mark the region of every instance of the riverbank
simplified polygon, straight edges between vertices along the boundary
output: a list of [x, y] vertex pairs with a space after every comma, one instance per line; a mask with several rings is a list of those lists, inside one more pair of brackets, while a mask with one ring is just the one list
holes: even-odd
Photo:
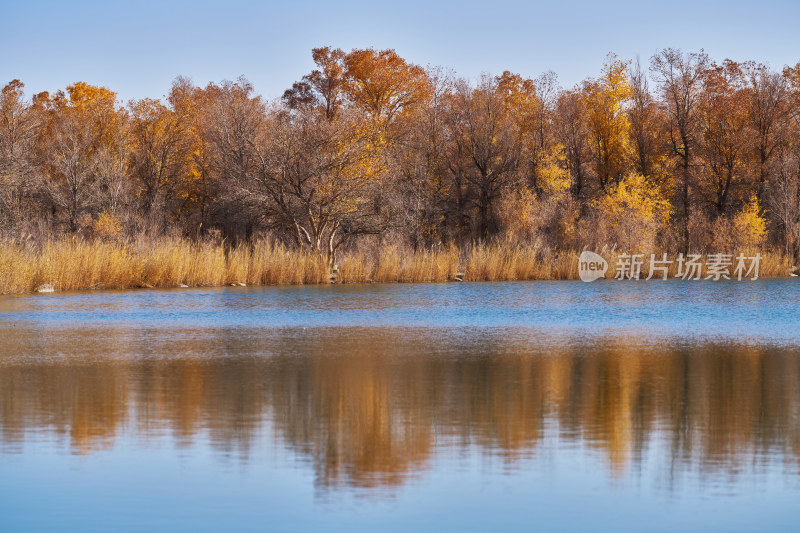
[[[331, 283], [331, 273], [324, 257], [312, 252], [293, 250], [275, 242], [258, 241], [249, 246], [227, 247], [222, 244], [198, 243], [177, 239], [129, 243], [64, 239], [37, 245], [10, 242], [0, 243], [0, 294], [35, 292], [41, 285], [50, 285], [56, 290], [72, 290], [176, 287], [181, 286], [222, 286], [234, 284], [258, 285]], [[578, 251], [551, 253], [536, 246], [502, 243], [474, 246], [464, 252], [452, 247], [415, 252], [394, 247], [368, 252], [350, 252], [342, 255], [338, 261], [335, 281], [339, 283], [545, 280], [578, 280]], [[760, 277], [789, 277], [791, 264], [777, 253], [761, 252]], [[613, 277], [617, 253], [603, 252], [610, 266], [606, 277]], [[670, 276], [676, 275], [677, 264], [670, 265]]]

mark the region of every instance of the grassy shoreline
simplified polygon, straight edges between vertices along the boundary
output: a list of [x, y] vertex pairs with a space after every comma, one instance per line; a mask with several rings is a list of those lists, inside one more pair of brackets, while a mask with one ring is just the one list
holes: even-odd
[[[278, 243], [258, 241], [249, 246], [227, 247], [221, 244], [199, 243], [176, 239], [128, 243], [64, 239], [37, 246], [12, 242], [0, 242], [0, 294], [17, 294], [35, 292], [40, 285], [49, 284], [57, 291], [72, 290], [217, 286], [245, 283], [249, 285], [308, 284], [331, 283], [331, 274], [324, 257], [314, 253], [289, 249]], [[476, 246], [463, 252], [453, 247], [417, 252], [390, 247], [371, 252], [344, 253], [338, 261], [337, 283], [405, 282], [446, 282], [460, 278], [464, 281], [559, 280], [578, 280], [578, 251], [548, 253], [535, 246], [502, 243]], [[778, 254], [762, 252], [760, 277], [789, 277], [791, 264]], [[613, 277], [616, 253], [602, 253], [609, 263], [608, 277]], [[675, 276], [677, 265], [673, 264], [669, 275]]]

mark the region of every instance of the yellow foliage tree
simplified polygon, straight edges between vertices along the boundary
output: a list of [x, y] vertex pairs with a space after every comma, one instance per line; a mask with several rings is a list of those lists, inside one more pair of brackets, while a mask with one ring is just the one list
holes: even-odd
[[408, 63], [393, 50], [377, 51], [373, 49], [356, 50], [350, 52], [344, 58], [346, 84], [345, 89], [352, 102], [359, 108], [367, 112], [374, 119], [388, 123], [395, 117], [429, 96], [432, 90], [430, 82], [423, 68]]
[[609, 187], [608, 192], [597, 204], [613, 238], [625, 249], [632, 252], [637, 251], [649, 252], [654, 249], [657, 232], [669, 220], [671, 205], [665, 193], [657, 185], [652, 183], [643, 175], [636, 173], [629, 173], [617, 184]]
[[217, 197], [217, 193], [213, 178], [213, 167], [214, 151], [208, 135], [209, 108], [213, 103], [216, 86], [211, 84], [205, 89], [197, 88], [186, 78], [178, 77], [173, 83], [168, 99], [170, 106], [183, 133], [182, 138], [183, 142], [178, 155], [182, 158], [181, 170], [182, 178], [178, 184], [182, 212], [197, 213], [201, 230], [207, 227], [210, 206]]
[[132, 167], [135, 179], [141, 184], [142, 198], [142, 205], [146, 212], [150, 212], [157, 203], [172, 199], [174, 191], [180, 186], [180, 179], [184, 161], [184, 148], [186, 143], [185, 126], [175, 112], [159, 101], [148, 98], [131, 102], [129, 106], [132, 119], [132, 131], [134, 142], [132, 157]]
[[568, 193], [572, 184], [570, 174], [567, 168], [565, 150], [562, 145], [558, 144], [553, 147], [552, 152], [548, 152], [543, 156], [540, 166], [539, 180], [540, 186], [544, 195], [557, 198], [560, 198]]
[[763, 213], [756, 194], [753, 194], [750, 199], [743, 207], [741, 211], [734, 216], [733, 224], [739, 245], [748, 248], [760, 247], [763, 244], [767, 234], [767, 221]]
[[528, 184], [538, 193], [548, 186], [545, 182], [551, 177], [553, 160], [550, 145], [550, 124], [552, 118], [549, 105], [556, 92], [556, 81], [555, 74], [551, 72], [545, 73], [535, 79], [525, 78], [517, 74], [506, 71], [497, 78], [497, 92], [502, 95], [507, 112], [514, 122], [521, 143], [521, 158], [528, 166]]
[[601, 189], [606, 191], [609, 184], [617, 183], [622, 177], [629, 154], [629, 142], [630, 122], [626, 112], [626, 106], [633, 94], [628, 74], [629, 62], [618, 59], [614, 54], [609, 54], [599, 79], [595, 80], [588, 80], [583, 83], [586, 105], [594, 167]]

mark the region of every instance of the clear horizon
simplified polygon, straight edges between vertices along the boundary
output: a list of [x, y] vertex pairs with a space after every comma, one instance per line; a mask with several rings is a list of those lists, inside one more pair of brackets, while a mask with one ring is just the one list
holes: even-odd
[[551, 69], [565, 88], [598, 74], [608, 51], [644, 63], [660, 48], [671, 47], [693, 52], [703, 48], [713, 59], [756, 60], [777, 69], [800, 62], [800, 43], [794, 26], [800, 17], [800, 4], [785, 0], [768, 0], [758, 5], [759, 15], [751, 3], [714, 1], [696, 5], [684, 0], [671, 3], [670, 9], [626, 0], [602, 3], [581, 1], [569, 3], [496, 1], [488, 11], [481, 2], [414, 2], [378, 6], [356, 0], [334, 6], [313, 0], [304, 7], [271, 4], [253, 5], [236, 0], [222, 6], [209, 2], [121, 2], [111, 5], [95, 1], [5, 3], [0, 28], [0, 45], [8, 52], [0, 68], [3, 85], [15, 78], [25, 83], [27, 95], [61, 89], [79, 80], [116, 91], [121, 101], [144, 97], [159, 98], [168, 92], [172, 79], [181, 74], [201, 85], [245, 75], [259, 94], [274, 99], [312, 68], [311, 48], [324, 45], [341, 48], [391, 48], [412, 63], [450, 68], [458, 75], [475, 80], [483, 72], [498, 74], [507, 69], [531, 78]]

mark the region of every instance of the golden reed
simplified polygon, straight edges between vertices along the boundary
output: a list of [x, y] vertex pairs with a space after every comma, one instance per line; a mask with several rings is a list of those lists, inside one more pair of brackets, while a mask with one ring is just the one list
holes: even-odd
[[[175, 239], [128, 243], [63, 239], [37, 246], [13, 241], [0, 242], [0, 294], [33, 292], [43, 284], [50, 284], [57, 290], [144, 288], [188, 286], [218, 286], [242, 283], [253, 285], [330, 283], [331, 274], [324, 256], [307, 251], [293, 250], [275, 242], [261, 241], [237, 247]], [[355, 252], [343, 255], [338, 262], [337, 283], [395, 282], [440, 282], [456, 280], [475, 281], [578, 279], [577, 252], [548, 253], [535, 245], [527, 246], [502, 242], [497, 244], [477, 245], [463, 252], [454, 247], [413, 252], [396, 247], [387, 247], [371, 253]], [[790, 265], [781, 255], [762, 252], [761, 277], [784, 277], [789, 275]], [[607, 277], [613, 276], [616, 255], [601, 251], [609, 263], [610, 272]]]

